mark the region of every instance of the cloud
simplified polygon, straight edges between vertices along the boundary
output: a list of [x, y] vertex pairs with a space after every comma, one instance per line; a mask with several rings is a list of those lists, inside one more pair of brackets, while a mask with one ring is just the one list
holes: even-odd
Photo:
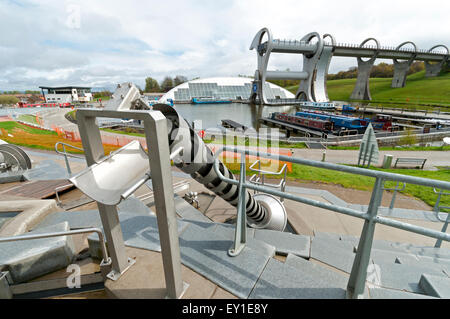
[[[111, 0], [107, 1], [75, 0], [67, 1], [30, 0], [26, 1], [4, 1], [0, 3], [2, 36], [0, 40], [0, 90], [35, 88], [40, 85], [87, 85], [107, 87], [122, 81], [132, 81], [143, 87], [145, 76], [151, 76], [161, 81], [166, 76], [184, 75], [188, 78], [214, 76], [235, 76], [239, 74], [253, 75], [256, 68], [256, 54], [248, 48], [256, 32], [263, 27], [269, 27], [276, 38], [299, 39], [309, 32], [332, 33], [338, 42], [361, 43], [366, 37], [376, 37], [383, 44], [393, 46], [407, 40], [413, 41], [421, 48], [427, 49], [436, 44], [450, 44], [450, 35], [446, 26], [450, 5], [448, 1], [430, 0], [425, 5], [418, 1], [382, 1], [362, 3], [358, 1], [313, 1], [285, 0], [273, 1], [241, 0], [139, 1], [135, 0], [127, 1]], [[270, 68], [300, 70], [302, 61], [297, 55], [274, 55]], [[334, 72], [356, 65], [356, 58], [333, 58], [329, 71]]]

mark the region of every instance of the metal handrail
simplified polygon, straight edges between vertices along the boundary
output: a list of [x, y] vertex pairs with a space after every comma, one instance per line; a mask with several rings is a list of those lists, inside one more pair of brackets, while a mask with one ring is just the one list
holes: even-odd
[[[56, 143], [55, 144], [55, 151], [56, 153], [64, 156], [67, 170], [69, 175], [71, 175], [72, 174], [68, 157], [72, 157], [76, 158], [83, 159], [86, 157], [78, 155], [67, 153], [66, 148], [66, 146], [80, 151], [84, 152], [84, 149], [78, 147], [62, 142], [58, 142]], [[58, 146], [62, 144], [63, 150], [62, 152], [58, 150]]]
[[0, 237], [0, 243], [7, 242], [38, 239], [56, 237], [82, 234], [87, 233], [96, 233], [98, 234], [103, 256], [104, 263], [107, 264], [111, 261], [107, 251], [104, 238], [103, 232], [98, 228], [83, 228], [85, 229], [74, 230], [59, 232], [51, 233], [47, 233], [28, 235], [24, 235], [8, 237]]
[[[434, 193], [439, 195], [438, 196], [435, 205], [433, 209], [436, 213], [437, 217], [440, 221], [445, 222], [445, 220], [440, 219], [439, 214], [440, 210], [441, 209], [439, 208], [443, 206], [439, 206], [441, 197], [443, 195], [450, 195], [450, 192], [443, 192], [441, 188], [438, 192], [436, 188], [433, 188]], [[445, 206], [444, 206], [443, 208], [449, 208]]]
[[[214, 169], [217, 175], [222, 181], [238, 186], [240, 191], [237, 213], [237, 220], [246, 221], [245, 205], [242, 203], [245, 199], [245, 189], [250, 189], [325, 209], [351, 216], [360, 218], [365, 220], [347, 287], [347, 298], [358, 298], [364, 295], [365, 285], [375, 229], [377, 223], [445, 241], [450, 241], [450, 234], [406, 223], [377, 215], [381, 203], [384, 181], [389, 180], [431, 187], [437, 187], [450, 190], [450, 182], [422, 178], [372, 170], [304, 159], [256, 151], [239, 149], [235, 147], [223, 147], [214, 154]], [[274, 158], [281, 161], [361, 175], [376, 178], [367, 212], [363, 212], [353, 209], [323, 202], [275, 190], [268, 187], [256, 185], [245, 181], [245, 169], [246, 155], [259, 157]], [[223, 151], [228, 151], [241, 154], [241, 171], [239, 181], [225, 177], [220, 171], [218, 157]], [[234, 252], [241, 252], [246, 243], [246, 237], [241, 231], [237, 224], [235, 231]]]
[[[70, 157], [78, 158], [82, 159], [86, 158], [83, 156], [77, 155], [69, 153], [66, 152], [65, 148], [66, 146], [80, 151], [84, 152], [84, 149], [78, 147], [62, 142], [59, 142], [55, 143], [55, 152], [61, 155], [66, 155]], [[58, 150], [58, 146], [60, 145], [63, 145], [63, 150], [62, 152]]]
[[406, 182], [405, 184], [404, 182], [402, 188], [399, 188], [399, 183], [401, 182], [397, 182], [396, 186], [393, 188], [385, 188], [383, 185], [383, 190], [392, 190], [393, 192], [393, 194], [392, 199], [390, 204], [389, 209], [390, 210], [392, 211], [394, 207], [394, 204], [396, 197], [397, 192], [401, 192], [401, 191], [405, 190], [406, 186]]
[[[438, 193], [435, 187], [433, 190], [438, 195], [435, 206], [434, 206], [433, 210], [434, 210], [436, 214], [436, 218], [440, 221], [444, 223], [442, 228], [441, 230], [442, 232], [446, 232], [449, 224], [450, 222], [450, 213], [447, 213], [447, 215], [445, 219], [441, 219], [440, 214], [440, 209], [442, 208], [446, 209], [450, 209], [450, 207], [448, 206], [439, 206], [442, 194], [443, 195], [450, 195], [450, 192], [443, 192], [441, 188]], [[441, 247], [442, 241], [441, 239], [437, 239], [437, 240], [434, 247], [439, 248]]]

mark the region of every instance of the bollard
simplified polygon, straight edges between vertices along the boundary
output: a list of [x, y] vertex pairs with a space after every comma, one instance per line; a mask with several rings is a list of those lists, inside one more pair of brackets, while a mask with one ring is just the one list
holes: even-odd
[[390, 168], [392, 163], [393, 157], [393, 155], [385, 154], [384, 157], [383, 161], [382, 168], [386, 169]]

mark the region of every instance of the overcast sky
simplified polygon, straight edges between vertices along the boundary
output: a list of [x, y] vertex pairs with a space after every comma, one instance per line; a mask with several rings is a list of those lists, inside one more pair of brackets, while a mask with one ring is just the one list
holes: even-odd
[[[369, 1], [279, 0], [275, 1], [253, 0], [190, 0], [182, 1], [160, 0], [156, 1], [82, 0], [65, 1], [1, 0], [0, 5], [0, 90], [25, 89], [36, 89], [40, 85], [88, 85], [96, 87], [109, 87], [119, 82], [131, 81], [143, 87], [145, 76], [151, 76], [160, 81], [166, 76], [184, 75], [189, 79], [196, 77], [253, 75], [256, 68], [256, 52], [248, 50], [252, 40], [260, 28], [267, 27], [272, 31], [274, 38], [299, 39], [311, 31], [333, 34], [338, 42], [349, 42], [358, 44], [368, 37], [375, 37], [384, 45], [396, 46], [407, 40], [414, 41], [421, 49], [427, 49], [436, 44], [450, 45], [450, 0], [404, 1], [385, 0]], [[270, 62], [269, 69], [292, 70], [301, 70], [301, 57], [276, 54]], [[355, 58], [334, 57], [330, 67], [331, 74], [357, 64]]]

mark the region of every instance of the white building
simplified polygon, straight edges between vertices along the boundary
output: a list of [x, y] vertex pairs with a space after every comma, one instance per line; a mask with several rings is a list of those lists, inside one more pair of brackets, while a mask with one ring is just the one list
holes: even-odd
[[[172, 89], [163, 96], [161, 97], [160, 102], [165, 103], [168, 99], [172, 99], [176, 103], [177, 101], [182, 102], [191, 101], [192, 98], [201, 98], [208, 97], [217, 99], [248, 100], [252, 92], [252, 86], [253, 78], [239, 77], [215, 77], [211, 78], [199, 79], [189, 81], [181, 84]], [[271, 83], [266, 82], [266, 96], [273, 99], [280, 98], [280, 99], [289, 98], [295, 98], [294, 94], [279, 86]]]
[[62, 103], [85, 102], [89, 102], [93, 99], [90, 87], [78, 87], [74, 86], [60, 87], [48, 87], [40, 86], [39, 88], [41, 89], [46, 103]]

